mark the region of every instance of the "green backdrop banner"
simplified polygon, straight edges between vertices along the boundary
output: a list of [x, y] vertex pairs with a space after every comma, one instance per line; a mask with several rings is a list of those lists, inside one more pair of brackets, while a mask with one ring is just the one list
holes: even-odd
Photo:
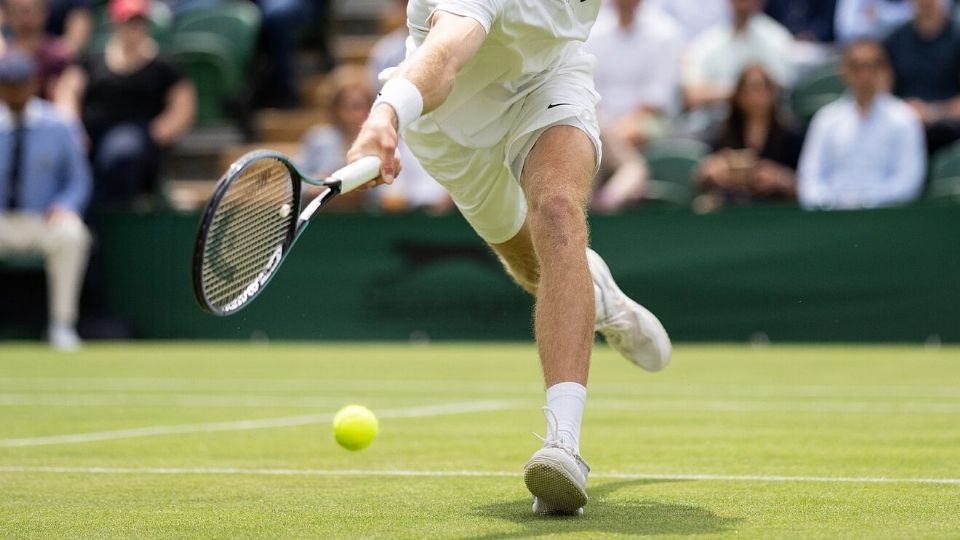
[[[679, 210], [650, 210], [626, 215], [591, 218], [593, 245], [605, 258], [624, 290], [658, 314], [676, 341], [765, 339], [776, 341], [960, 341], [960, 205], [925, 205], [909, 208], [852, 212], [808, 213], [789, 207], [734, 209], [702, 216]], [[198, 216], [163, 212], [146, 215], [116, 214], [103, 215], [100, 237], [114, 312], [131, 320], [140, 336], [150, 338], [247, 338], [352, 340], [419, 339], [517, 340], [531, 338], [531, 300], [508, 280], [495, 259], [459, 216], [437, 218], [420, 215], [386, 216], [331, 214], [318, 216], [265, 293], [243, 312], [225, 319], [203, 314], [193, 299], [188, 270]]]

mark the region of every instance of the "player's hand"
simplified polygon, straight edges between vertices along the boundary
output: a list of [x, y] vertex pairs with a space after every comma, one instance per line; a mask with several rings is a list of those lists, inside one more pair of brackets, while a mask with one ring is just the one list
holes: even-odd
[[397, 149], [399, 138], [397, 131], [397, 118], [394, 110], [390, 105], [381, 104], [373, 109], [361, 128], [360, 132], [347, 154], [347, 162], [351, 163], [365, 156], [373, 155], [381, 157], [381, 175], [359, 189], [367, 189], [383, 183], [391, 184], [400, 171], [400, 165]]

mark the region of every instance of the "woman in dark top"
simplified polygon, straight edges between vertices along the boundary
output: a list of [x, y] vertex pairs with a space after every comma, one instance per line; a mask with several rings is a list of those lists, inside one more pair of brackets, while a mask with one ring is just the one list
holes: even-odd
[[762, 66], [754, 65], [745, 68], [738, 81], [730, 101], [730, 114], [713, 144], [714, 152], [703, 160], [697, 176], [703, 193], [695, 205], [701, 210], [709, 211], [725, 204], [747, 204], [759, 201], [796, 198], [796, 170], [802, 145], [802, 136], [782, 120], [777, 107], [779, 90], [771, 76]]
[[95, 178], [95, 200], [99, 202], [129, 202], [141, 195], [154, 192], [162, 150], [174, 144], [190, 127], [194, 118], [196, 97], [193, 86], [171, 62], [157, 55], [157, 45], [150, 37], [147, 16], [149, 9], [148, 0], [111, 0], [109, 11], [114, 30], [103, 53], [89, 58], [64, 73], [57, 94], [58, 105], [77, 115], [82, 121], [90, 140], [90, 152]]

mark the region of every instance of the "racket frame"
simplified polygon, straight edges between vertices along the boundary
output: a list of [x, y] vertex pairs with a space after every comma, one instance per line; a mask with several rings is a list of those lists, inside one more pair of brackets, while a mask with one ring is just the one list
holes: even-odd
[[[334, 178], [320, 180], [305, 174], [284, 154], [270, 150], [254, 150], [235, 160], [220, 179], [202, 215], [194, 245], [192, 264], [192, 281], [195, 298], [203, 309], [212, 315], [223, 316], [232, 315], [246, 306], [263, 291], [276, 274], [288, 254], [317, 211], [328, 203], [341, 192], [341, 181]], [[238, 304], [230, 309], [216, 307], [207, 299], [203, 285], [203, 270], [204, 252], [208, 240], [207, 233], [223, 199], [235, 180], [250, 166], [264, 159], [275, 159], [288, 168], [292, 185], [294, 200], [291, 211], [297, 213], [297, 218], [291, 223], [284, 241], [279, 245], [280, 253], [275, 262], [272, 256], [269, 265], [244, 290], [237, 298], [227, 305]], [[317, 196], [301, 211], [301, 192], [302, 182], [327, 189]]]

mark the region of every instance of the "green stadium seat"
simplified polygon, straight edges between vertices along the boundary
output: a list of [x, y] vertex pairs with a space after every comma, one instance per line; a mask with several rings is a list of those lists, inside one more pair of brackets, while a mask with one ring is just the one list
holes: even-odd
[[260, 26], [260, 11], [253, 2], [239, 1], [232, 1], [221, 5], [189, 9], [177, 15], [173, 27], [173, 41], [178, 42], [184, 33], [194, 34], [205, 33], [218, 37], [230, 44], [229, 50], [232, 63], [240, 70], [241, 77], [247, 73], [252, 59]]
[[701, 161], [710, 151], [709, 146], [699, 141], [687, 139], [667, 139], [651, 143], [644, 153], [650, 172], [650, 177], [646, 199], [677, 205], [688, 205], [696, 194], [694, 176]]
[[932, 160], [927, 191], [927, 198], [948, 198], [960, 201], [960, 143], [956, 143], [948, 147], [938, 151]]
[[837, 99], [846, 91], [839, 72], [839, 66], [835, 64], [829, 64], [814, 71], [803, 78], [791, 89], [789, 100], [791, 109], [797, 120], [804, 124], [808, 123], [819, 109]]
[[232, 61], [229, 42], [219, 37], [203, 32], [192, 33], [188, 32], [180, 32], [169, 46], [169, 53], [195, 85], [197, 90], [197, 113], [196, 124], [201, 125], [210, 125], [223, 118], [223, 106], [225, 101], [232, 93], [239, 83], [241, 74]]

